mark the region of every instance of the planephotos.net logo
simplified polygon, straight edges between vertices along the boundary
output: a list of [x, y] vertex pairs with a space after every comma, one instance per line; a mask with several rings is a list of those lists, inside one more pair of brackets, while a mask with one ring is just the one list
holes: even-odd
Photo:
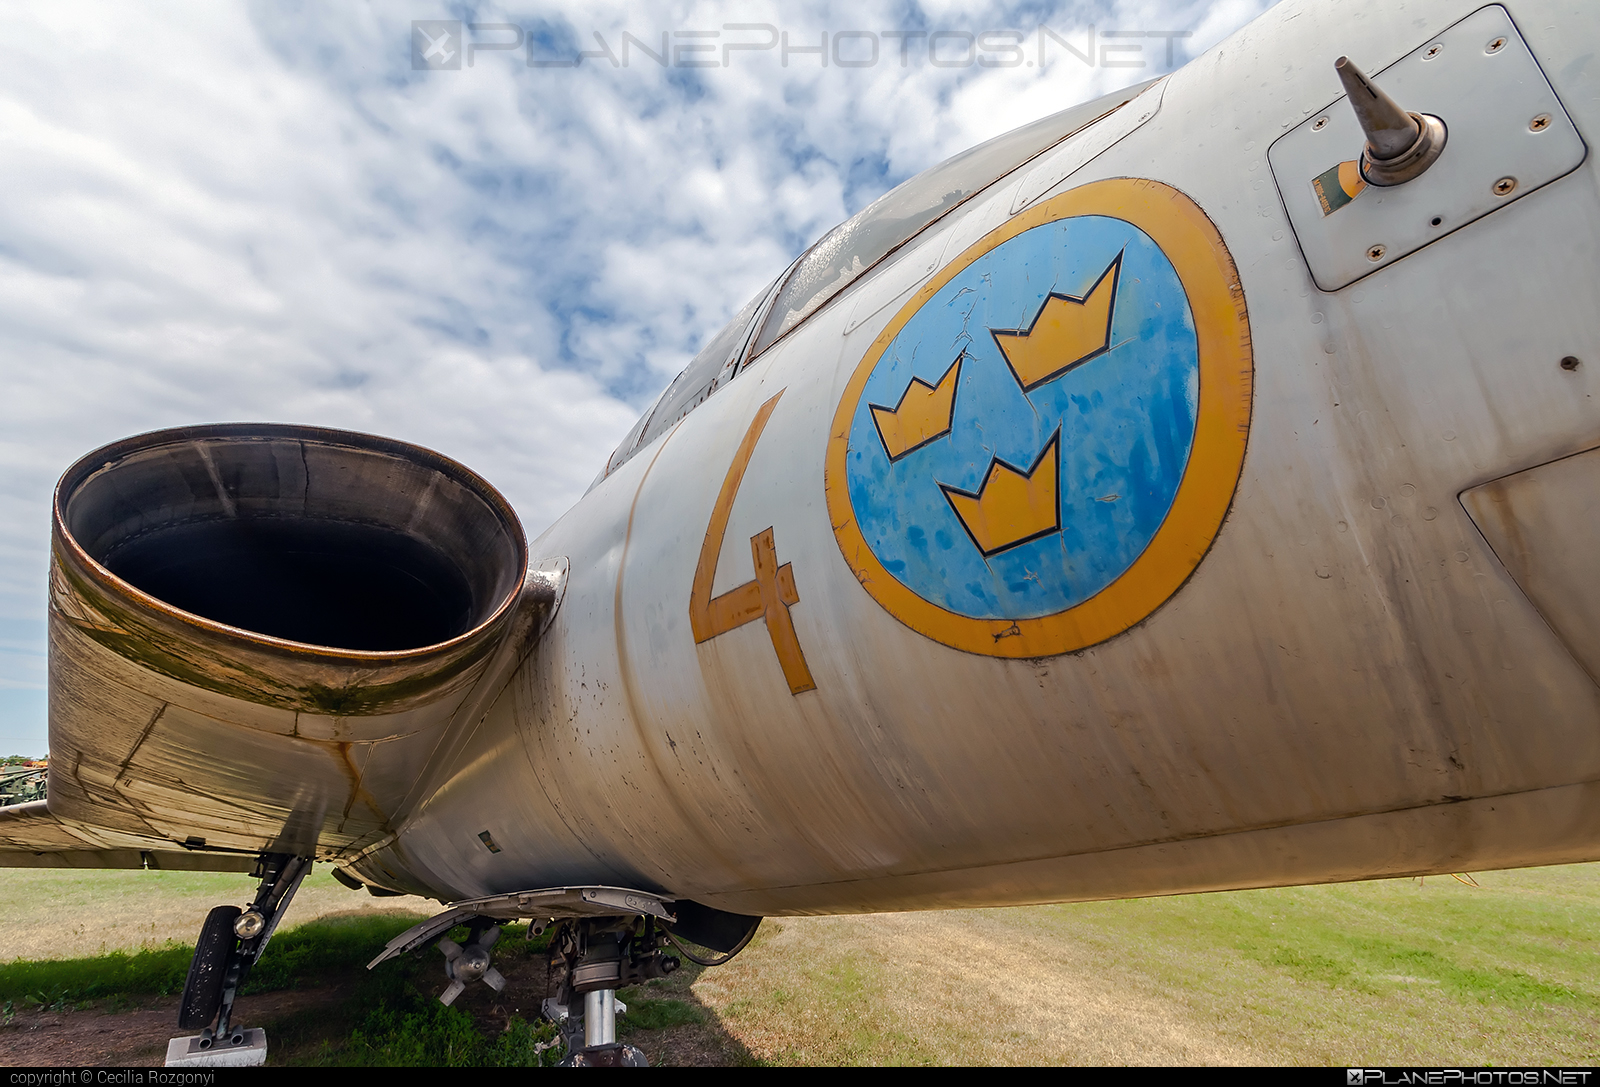
[[1541, 1087], [1545, 1085], [1562, 1085], [1566, 1087], [1587, 1087], [1593, 1070], [1571, 1070], [1551, 1068], [1504, 1069], [1369, 1069], [1347, 1068], [1347, 1087], [1455, 1087], [1459, 1085], [1482, 1085], [1486, 1087]]
[[937, 68], [1044, 68], [1061, 59], [1099, 68], [1144, 68], [1152, 61], [1172, 68], [1176, 42], [1193, 36], [1193, 31], [1098, 29], [1093, 25], [1065, 34], [1042, 24], [1031, 30], [861, 30], [811, 31], [793, 34], [770, 23], [726, 23], [715, 29], [661, 30], [638, 35], [630, 31], [590, 32], [595, 47], [565, 50], [513, 23], [474, 23], [457, 20], [413, 20], [410, 56], [414, 70], [459, 70], [473, 67], [481, 53], [519, 53], [531, 69], [573, 69], [590, 62], [613, 67], [724, 68], [761, 59], [788, 68], [791, 63], [858, 70], [891, 63], [903, 68], [924, 63]]

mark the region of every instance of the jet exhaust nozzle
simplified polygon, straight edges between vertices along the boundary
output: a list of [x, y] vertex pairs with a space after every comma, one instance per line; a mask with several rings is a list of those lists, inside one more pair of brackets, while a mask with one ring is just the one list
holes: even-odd
[[[156, 829], [167, 837], [259, 841], [287, 834], [302, 848], [322, 835], [331, 811], [347, 831], [386, 825], [417, 774], [419, 753], [431, 750], [511, 626], [528, 569], [528, 544], [506, 499], [476, 474], [431, 450], [375, 436], [304, 426], [226, 424], [173, 429], [128, 438], [90, 453], [66, 471], [55, 492], [51, 576], [51, 752], [74, 760], [74, 781], [52, 781], [51, 810], [66, 812], [80, 800], [127, 811], [130, 831]], [[256, 780], [228, 784], [246, 803], [168, 828], [151, 816], [187, 794], [220, 761], [246, 761]]]

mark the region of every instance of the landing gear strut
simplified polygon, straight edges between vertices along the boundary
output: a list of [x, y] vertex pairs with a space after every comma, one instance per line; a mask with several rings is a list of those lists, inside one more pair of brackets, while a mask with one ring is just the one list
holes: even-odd
[[289, 854], [262, 854], [254, 874], [261, 880], [252, 903], [244, 909], [227, 904], [210, 911], [202, 928], [181, 999], [179, 1028], [200, 1031], [199, 1035], [171, 1040], [167, 1064], [261, 1064], [265, 1057], [265, 1035], [260, 1029], [247, 1030], [232, 1022], [232, 1009], [239, 990], [265, 949], [301, 881], [310, 869], [313, 859]]
[[[445, 956], [450, 985], [440, 999], [450, 1004], [469, 980], [484, 980], [498, 990], [505, 981], [488, 966], [489, 948], [498, 934], [495, 922], [529, 920], [531, 934], [542, 934], [547, 924], [557, 923], [551, 942], [551, 969], [556, 995], [543, 1001], [543, 1015], [559, 1025], [568, 1053], [564, 1066], [643, 1066], [644, 1054], [616, 1040], [616, 1015], [626, 1009], [614, 998], [618, 988], [669, 975], [680, 966], [680, 959], [665, 952], [669, 943], [683, 956], [703, 966], [723, 965], [749, 943], [762, 918], [729, 913], [686, 900], [668, 900], [655, 893], [611, 886], [560, 886], [510, 892], [462, 901], [394, 938], [368, 966], [370, 970], [393, 958], [436, 942]], [[469, 925], [473, 931], [465, 947], [440, 939], [456, 925]], [[681, 939], [723, 955], [719, 958], [704, 958], [684, 946]]]
[[551, 970], [562, 975], [554, 997], [545, 1002], [544, 1013], [560, 1025], [568, 1056], [560, 1063], [568, 1067], [645, 1067], [648, 1063], [640, 1049], [616, 1041], [616, 989], [673, 973], [680, 965], [679, 958], [664, 953], [665, 933], [657, 928], [655, 916], [639, 918], [590, 918], [561, 922], [551, 941]]

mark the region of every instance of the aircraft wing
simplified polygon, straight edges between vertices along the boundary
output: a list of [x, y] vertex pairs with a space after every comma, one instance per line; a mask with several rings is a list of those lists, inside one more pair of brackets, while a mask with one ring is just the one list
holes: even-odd
[[178, 848], [170, 841], [94, 828], [60, 819], [49, 811], [47, 801], [39, 800], [0, 808], [0, 867], [30, 868], [140, 869], [188, 871], [251, 872], [257, 860], [250, 854], [205, 853]]

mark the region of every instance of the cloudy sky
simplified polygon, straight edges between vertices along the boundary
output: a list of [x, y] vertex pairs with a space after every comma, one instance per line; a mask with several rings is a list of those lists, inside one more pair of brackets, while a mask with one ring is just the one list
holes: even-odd
[[[8, 8], [8, 56], [0, 77], [0, 753], [45, 751], [45, 596], [51, 487], [66, 466], [92, 448], [137, 431], [216, 420], [300, 422], [381, 433], [433, 447], [470, 465], [507, 493], [534, 537], [574, 502], [631, 423], [711, 334], [811, 241], [898, 182], [971, 145], [1041, 116], [1179, 66], [1262, 12], [1273, 0], [1163, 0], [1022, 4], [903, 3], [457, 4], [430, 2], [322, 5], [173, 2], [159, 8], [44, 1]], [[439, 44], [423, 70], [418, 20], [476, 23]]]

